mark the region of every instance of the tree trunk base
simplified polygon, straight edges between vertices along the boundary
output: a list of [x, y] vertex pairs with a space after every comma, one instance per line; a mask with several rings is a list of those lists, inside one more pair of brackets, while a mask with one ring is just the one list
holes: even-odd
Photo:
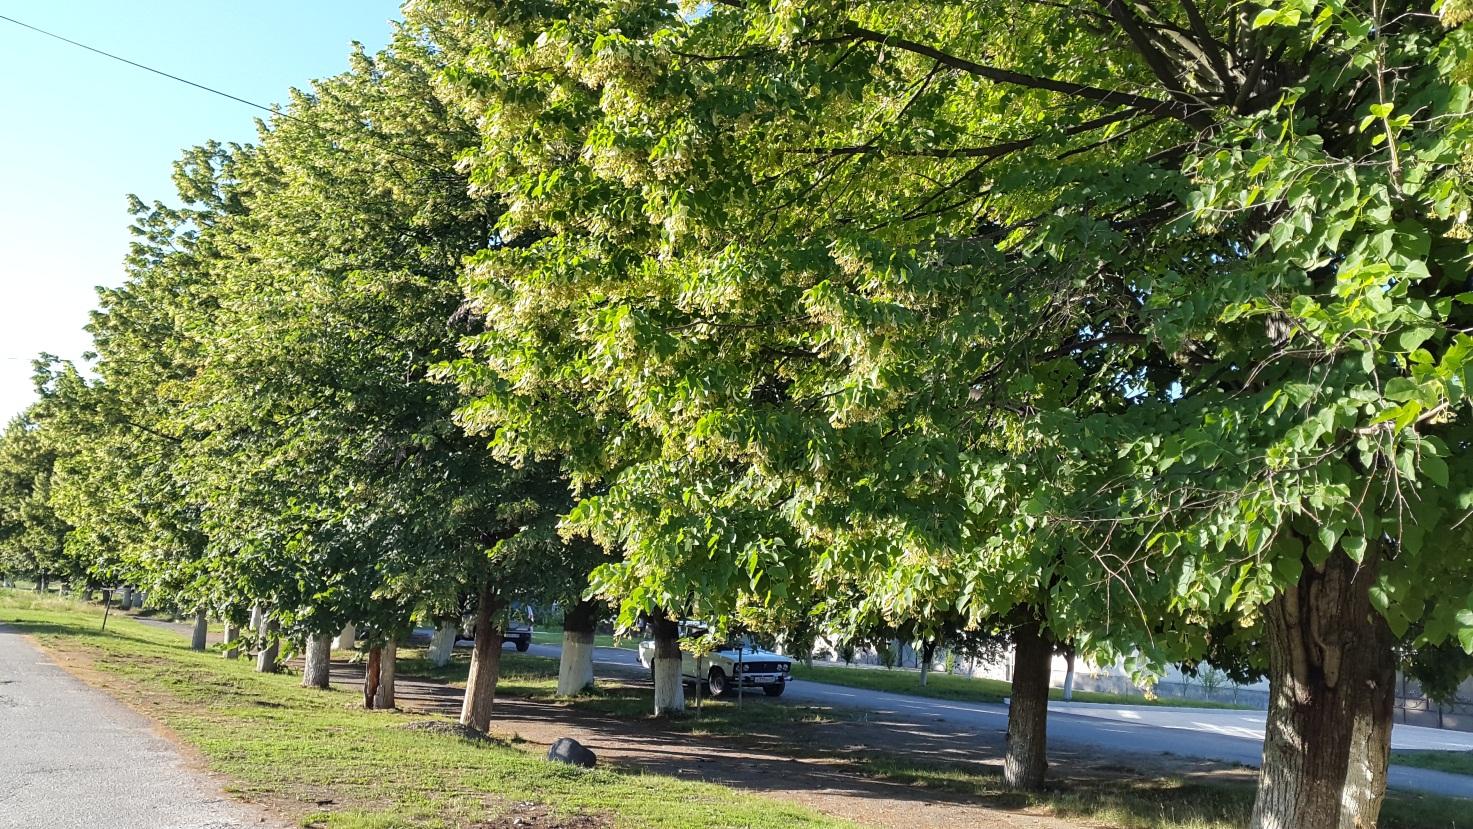
[[1042, 787], [1047, 771], [1046, 739], [1048, 694], [1053, 649], [1051, 642], [1031, 620], [1019, 627], [1015, 635], [1015, 661], [1008, 717], [1007, 747], [1004, 762], [1004, 781], [1009, 788], [1016, 790], [1036, 790]]
[[1306, 559], [1300, 582], [1268, 604], [1264, 625], [1269, 647], [1271, 692], [1258, 794], [1250, 823], [1251, 829], [1375, 829], [1384, 795], [1394, 708], [1395, 668], [1392, 633], [1370, 603], [1369, 589], [1376, 576], [1374, 559], [1357, 564], [1337, 550], [1319, 567]]

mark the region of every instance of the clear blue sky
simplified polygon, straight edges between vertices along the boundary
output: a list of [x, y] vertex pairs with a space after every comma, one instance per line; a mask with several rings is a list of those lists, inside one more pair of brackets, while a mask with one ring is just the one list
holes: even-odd
[[[0, 425], [31, 402], [31, 359], [42, 350], [76, 360], [91, 344], [82, 328], [95, 301], [94, 286], [118, 284], [129, 239], [126, 194], [172, 201], [171, 165], [181, 149], [212, 139], [250, 141], [257, 110], [100, 57], [0, 21], [0, 219]], [[288, 89], [343, 70], [352, 40], [376, 50], [386, 43], [399, 10], [396, 0], [260, 0], [250, 3], [185, 0], [51, 0], [47, 2], [0, 0], [0, 13], [261, 104], [284, 101]]]

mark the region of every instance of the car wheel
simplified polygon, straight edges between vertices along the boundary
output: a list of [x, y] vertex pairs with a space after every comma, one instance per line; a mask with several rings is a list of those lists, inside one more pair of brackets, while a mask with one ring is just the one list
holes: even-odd
[[766, 685], [762, 687], [766, 695], [770, 697], [778, 697], [782, 695], [785, 689], [785, 683], [779, 683], [781, 684]]
[[721, 698], [726, 696], [730, 690], [730, 683], [727, 676], [720, 667], [712, 667], [708, 676], [708, 686], [710, 690], [710, 695], [714, 698]]
[[517, 652], [528, 652], [530, 645], [530, 639], [518, 639], [515, 645]]

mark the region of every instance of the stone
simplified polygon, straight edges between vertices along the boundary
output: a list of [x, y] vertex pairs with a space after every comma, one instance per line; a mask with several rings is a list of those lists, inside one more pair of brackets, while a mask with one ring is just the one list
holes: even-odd
[[560, 762], [587, 768], [593, 768], [596, 764], [596, 754], [574, 739], [565, 737], [555, 741], [550, 748], [547, 755], [548, 761]]

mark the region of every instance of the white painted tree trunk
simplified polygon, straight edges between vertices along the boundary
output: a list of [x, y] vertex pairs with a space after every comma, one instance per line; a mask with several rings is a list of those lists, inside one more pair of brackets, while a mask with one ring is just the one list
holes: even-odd
[[326, 689], [330, 687], [331, 646], [332, 638], [330, 634], [322, 634], [309, 637], [306, 644], [305, 659], [302, 681], [302, 686]]
[[332, 641], [332, 648], [336, 650], [352, 650], [356, 648], [356, 642], [357, 634], [355, 625], [350, 621], [343, 628], [336, 638]]
[[240, 640], [240, 628], [232, 622], [226, 622], [224, 629], [224, 642], [226, 646], [222, 656], [227, 659], [238, 659], [240, 652], [239, 642]]
[[264, 631], [265, 619], [264, 608], [259, 604], [254, 604], [251, 610], [248, 625], [248, 629], [258, 642]]
[[203, 651], [207, 648], [208, 626], [208, 618], [207, 611], [202, 607], [196, 610], [191, 640], [191, 649], [197, 651]]
[[396, 708], [395, 693], [396, 659], [397, 644], [392, 638], [382, 647], [379, 668], [379, 679], [374, 702], [374, 708], [382, 710], [387, 710]]
[[442, 622], [437, 628], [431, 639], [426, 658], [436, 667], [445, 667], [451, 661], [454, 643], [458, 633], [458, 625], [452, 622]]
[[654, 712], [657, 716], [669, 713], [683, 713], [685, 706], [682, 673], [682, 661], [678, 637], [678, 627], [675, 621], [657, 618], [654, 623], [655, 640], [654, 667]]
[[257, 655], [256, 671], [262, 673], [274, 673], [278, 670], [279, 642], [277, 638], [278, 624], [275, 620], [263, 614], [263, 627], [260, 632], [262, 638], [263, 646]]
[[657, 657], [654, 662], [655, 666], [654, 670], [655, 690], [654, 709], [656, 716], [671, 713], [681, 713], [685, 710], [684, 689], [681, 673], [681, 658]]
[[594, 684], [593, 658], [595, 634], [590, 631], [580, 631], [564, 630], [559, 665], [558, 696], [572, 696], [581, 692]]
[[1073, 695], [1075, 676], [1075, 667], [1076, 655], [1072, 648], [1065, 654], [1066, 662], [1066, 674], [1063, 687], [1062, 696], [1065, 701], [1071, 701]]

